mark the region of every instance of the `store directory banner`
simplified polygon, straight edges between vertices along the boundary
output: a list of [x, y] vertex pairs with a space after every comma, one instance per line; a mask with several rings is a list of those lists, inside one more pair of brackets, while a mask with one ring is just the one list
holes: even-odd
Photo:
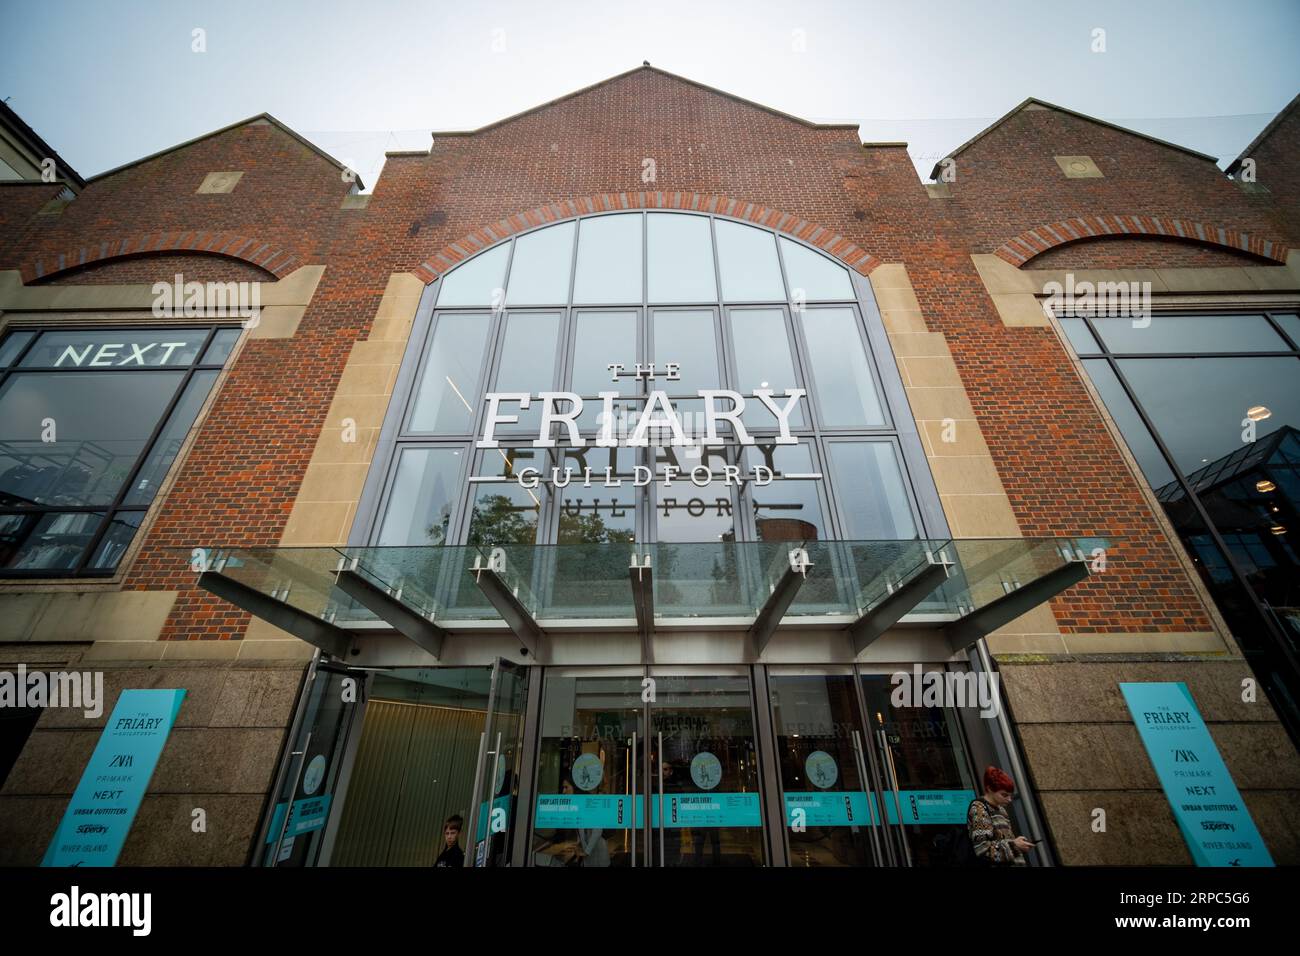
[[43, 859], [42, 866], [114, 866], [121, 851], [187, 691], [181, 689], [122, 690]]
[[1275, 865], [1213, 741], [1185, 682], [1123, 683], [1119, 685], [1176, 820], [1197, 866], [1271, 866]]

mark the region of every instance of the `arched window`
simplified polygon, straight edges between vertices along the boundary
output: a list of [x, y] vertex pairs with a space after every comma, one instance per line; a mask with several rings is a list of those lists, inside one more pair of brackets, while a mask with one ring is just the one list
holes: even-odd
[[[681, 212], [637, 211], [599, 214], [551, 224], [501, 242], [454, 267], [427, 291], [433, 308], [422, 308], [385, 428], [356, 541], [383, 545], [585, 543], [622, 541], [859, 540], [914, 538], [927, 532], [914, 485], [921, 449], [866, 281], [823, 252], [772, 230], [718, 216]], [[744, 408], [700, 392], [738, 392]]]

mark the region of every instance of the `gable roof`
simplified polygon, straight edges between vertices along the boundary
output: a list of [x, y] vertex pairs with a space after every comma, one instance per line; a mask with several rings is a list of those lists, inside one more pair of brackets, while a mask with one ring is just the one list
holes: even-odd
[[[964, 151], [1021, 111], [1031, 107], [1056, 111], [1169, 148], [1185, 153], [1212, 163], [1217, 163], [1217, 158], [1191, 149], [1075, 111], [1033, 97], [1029, 97], [956, 149], [948, 153], [946, 158], [952, 158]], [[932, 179], [937, 179], [940, 171], [940, 163], [936, 163], [930, 174]]]
[[1227, 174], [1234, 174], [1244, 159], [1248, 158], [1265, 140], [1269, 138], [1280, 125], [1300, 104], [1300, 94], [1297, 94], [1265, 127], [1261, 132], [1226, 169]]
[[[350, 171], [348, 167], [280, 121], [270, 114], [263, 112], [135, 160], [93, 176], [86, 180], [89, 184], [125, 170], [219, 135], [244, 126], [253, 124], [274, 126], [308, 148], [341, 171]], [[364, 190], [364, 186], [358, 175], [354, 181], [357, 190]]]
[[84, 188], [86, 181], [13, 110], [4, 102], [0, 100], [0, 122], [22, 141], [24, 145], [38, 157], [47, 157], [53, 159], [60, 178], [79, 189]]
[[817, 123], [783, 112], [762, 104], [650, 65], [646, 60], [642, 65], [604, 79], [590, 85], [472, 130], [435, 131], [432, 135], [436, 137], [476, 135], [499, 127], [550, 107], [585, 94], [604, 86], [640, 72], [654, 73], [768, 113], [809, 128], [818, 129], [859, 129], [859, 123], [841, 123], [831, 124]]

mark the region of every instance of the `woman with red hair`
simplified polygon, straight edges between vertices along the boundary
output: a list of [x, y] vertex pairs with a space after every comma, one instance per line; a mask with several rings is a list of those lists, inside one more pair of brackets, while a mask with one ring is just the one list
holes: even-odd
[[1015, 784], [1012, 778], [999, 768], [988, 766], [983, 777], [983, 796], [971, 802], [967, 817], [968, 832], [977, 861], [982, 864], [998, 866], [1026, 866], [1025, 854], [1034, 847], [1034, 843], [1014, 833], [1007, 810], [1014, 796]]

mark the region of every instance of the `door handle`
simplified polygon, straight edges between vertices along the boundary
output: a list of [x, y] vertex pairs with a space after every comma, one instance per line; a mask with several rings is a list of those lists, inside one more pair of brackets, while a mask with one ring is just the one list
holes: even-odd
[[663, 770], [664, 756], [662, 732], [658, 732], [658, 773], [659, 803], [659, 849], [660, 867], [666, 867], [665, 854], [665, 846], [664, 831], [666, 820], [664, 813], [664, 791]]
[[631, 819], [628, 829], [631, 835], [631, 865], [634, 869], [637, 864], [637, 830], [635, 822], [637, 787], [637, 735], [634, 730], [630, 738], [631, 788], [631, 796], [630, 801]]
[[873, 851], [873, 856], [877, 866], [882, 865], [884, 857], [880, 843], [880, 835], [874, 818], [876, 805], [875, 796], [870, 789], [866, 763], [866, 757], [859, 731], [855, 729], [851, 733], [855, 761], [858, 769], [859, 777], [868, 800], [869, 825], [868, 829]]
[[907, 866], [911, 867], [913, 863], [910, 847], [905, 828], [895, 766], [892, 753], [888, 745], [884, 729], [879, 729], [878, 732], [888, 784], [892, 792], [896, 809], [898, 834], [902, 847]]

